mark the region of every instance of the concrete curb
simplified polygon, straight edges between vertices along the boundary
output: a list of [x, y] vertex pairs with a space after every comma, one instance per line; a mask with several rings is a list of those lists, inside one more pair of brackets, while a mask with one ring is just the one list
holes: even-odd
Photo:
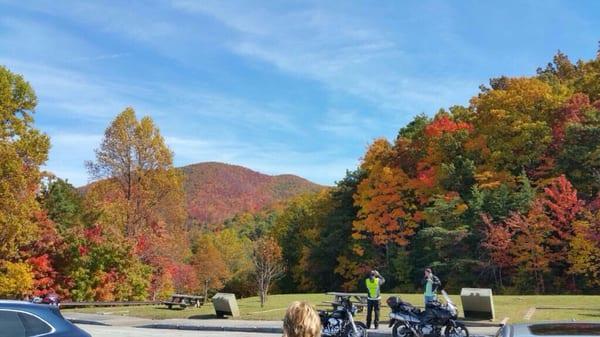
[[[158, 323], [149, 325], [135, 326], [138, 328], [165, 329], [187, 330], [196, 331], [207, 331], [230, 332], [238, 332], [261, 333], [282, 334], [283, 332], [282, 328], [268, 327], [243, 327], [221, 326], [204, 326], [180, 324], [172, 324]], [[368, 336], [375, 337], [387, 337], [391, 335], [391, 332], [377, 331], [372, 331], [368, 331]]]
[[220, 326], [206, 326], [196, 325], [180, 324], [158, 323], [142, 325], [136, 326], [136, 328], [166, 329], [182, 330], [201, 331], [219, 331], [242, 332], [269, 333], [282, 333], [282, 329], [273, 327], [254, 327], [250, 326], [246, 327]]
[[110, 326], [112, 325], [108, 324], [98, 321], [81, 319], [72, 319], [66, 318], [68, 321], [74, 324], [94, 325], [101, 326]]
[[457, 322], [463, 323], [466, 327], [501, 327], [505, 325], [505, 324], [500, 323], [486, 322], [468, 321], [464, 321], [458, 320]]

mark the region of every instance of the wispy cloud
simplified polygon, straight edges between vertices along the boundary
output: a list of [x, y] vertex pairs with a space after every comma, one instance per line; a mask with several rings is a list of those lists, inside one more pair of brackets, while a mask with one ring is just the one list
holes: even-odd
[[39, 98], [39, 104], [38, 109], [43, 113], [52, 111], [55, 117], [67, 118], [87, 122], [103, 122], [121, 110], [126, 106], [132, 103], [128, 98], [132, 93], [133, 87], [117, 82], [94, 77], [93, 75], [54, 66], [49, 66], [12, 59], [6, 59], [0, 58], [0, 64], [6, 65], [12, 70], [23, 75], [34, 86]]
[[[333, 90], [346, 92], [368, 101], [380, 107], [396, 111], [400, 110], [413, 114], [422, 112], [425, 107], [464, 103], [478, 83], [451, 77], [425, 78], [416, 76], [414, 69], [406, 69], [417, 65], [397, 41], [402, 41], [402, 36], [390, 36], [390, 32], [379, 29], [378, 25], [353, 13], [344, 12], [337, 15], [312, 3], [290, 11], [274, 9], [257, 8], [244, 2], [196, 1], [179, 0], [173, 4], [182, 10], [211, 15], [238, 33], [237, 39], [227, 42], [233, 52], [267, 62], [286, 72], [317, 80]], [[447, 33], [448, 39], [459, 39]]]
[[120, 58], [129, 56], [132, 54], [128, 53], [114, 53], [112, 54], [104, 54], [86, 57], [77, 57], [72, 59], [72, 61], [91, 61], [104, 60], [108, 60]]
[[295, 134], [301, 133], [301, 129], [293, 115], [284, 110], [279, 108], [277, 101], [264, 101], [260, 102], [221, 93], [202, 87], [194, 88], [157, 84], [157, 91], [164, 93], [168, 97], [177, 97], [176, 102], [169, 102], [168, 109], [184, 112], [188, 115], [203, 118], [209, 121], [219, 120], [221, 126], [234, 126], [246, 129], [265, 130], [275, 130], [282, 133]]
[[318, 125], [317, 128], [322, 131], [334, 134], [336, 137], [345, 138], [353, 138], [362, 141], [368, 141], [370, 137], [380, 125], [375, 119], [366, 115], [352, 110], [329, 109]]

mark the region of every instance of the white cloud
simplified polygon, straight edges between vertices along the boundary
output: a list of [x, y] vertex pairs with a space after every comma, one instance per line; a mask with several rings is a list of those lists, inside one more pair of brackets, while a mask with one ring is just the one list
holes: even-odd
[[183, 88], [170, 85], [158, 85], [158, 90], [170, 97], [178, 97], [177, 101], [170, 104], [170, 110], [186, 112], [188, 116], [199, 116], [208, 120], [218, 120], [223, 127], [234, 126], [241, 127], [246, 129], [273, 130], [291, 134], [301, 133], [301, 128], [289, 111], [283, 110], [277, 101], [256, 102], [243, 98], [202, 88]]
[[114, 115], [132, 102], [126, 98], [134, 88], [119, 84], [115, 81], [107, 81], [103, 79], [94, 78], [91, 74], [87, 75], [80, 72], [54, 66], [25, 62], [13, 59], [0, 59], [0, 64], [6, 65], [12, 71], [23, 75], [36, 91], [39, 103], [38, 108], [42, 113], [51, 111], [61, 116], [84, 121], [103, 121]]
[[[387, 31], [377, 28], [377, 24], [354, 13], [337, 13], [309, 5], [287, 11], [274, 9], [268, 10], [242, 2], [204, 1], [200, 2], [181, 0], [174, 2], [174, 6], [186, 11], [211, 15], [238, 33], [237, 38], [226, 43], [233, 52], [267, 62], [286, 72], [319, 81], [332, 90], [345, 92], [370, 102], [382, 108], [416, 114], [432, 107], [439, 107], [449, 104], [462, 104], [479, 84], [472, 81], [449, 78], [422, 78], [414, 75], [414, 71], [407, 71], [406, 67], [414, 67], [416, 63], [407, 54], [399, 43], [403, 40], [401, 35], [392, 35]], [[448, 32], [448, 38], [458, 38]]]
[[111, 54], [103, 54], [85, 57], [81, 57], [73, 58], [72, 61], [89, 61], [106, 60], [115, 59], [129, 56], [132, 54], [128, 53], [115, 53]]

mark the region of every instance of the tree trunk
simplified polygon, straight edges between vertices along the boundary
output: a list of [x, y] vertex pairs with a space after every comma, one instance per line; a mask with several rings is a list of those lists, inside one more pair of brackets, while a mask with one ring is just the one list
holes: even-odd
[[260, 302], [261, 308], [263, 308], [265, 303], [265, 298], [264, 291], [262, 290], [260, 290]]
[[261, 308], [264, 307], [266, 300], [265, 291], [266, 293], [265, 287], [266, 283], [263, 275], [260, 275], [258, 281], [258, 289], [261, 307]]
[[204, 285], [204, 301], [207, 301], [208, 291], [209, 279], [206, 279]]

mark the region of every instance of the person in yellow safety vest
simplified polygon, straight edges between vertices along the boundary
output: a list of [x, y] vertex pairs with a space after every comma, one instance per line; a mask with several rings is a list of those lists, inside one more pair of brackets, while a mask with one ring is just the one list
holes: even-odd
[[380, 304], [380, 287], [385, 281], [378, 271], [372, 270], [370, 273], [368, 279], [367, 277], [365, 283], [367, 290], [367, 319], [366, 324], [368, 329], [372, 328], [371, 327], [371, 323], [372, 313], [374, 310], [374, 325], [375, 329], [378, 329], [379, 322]]

